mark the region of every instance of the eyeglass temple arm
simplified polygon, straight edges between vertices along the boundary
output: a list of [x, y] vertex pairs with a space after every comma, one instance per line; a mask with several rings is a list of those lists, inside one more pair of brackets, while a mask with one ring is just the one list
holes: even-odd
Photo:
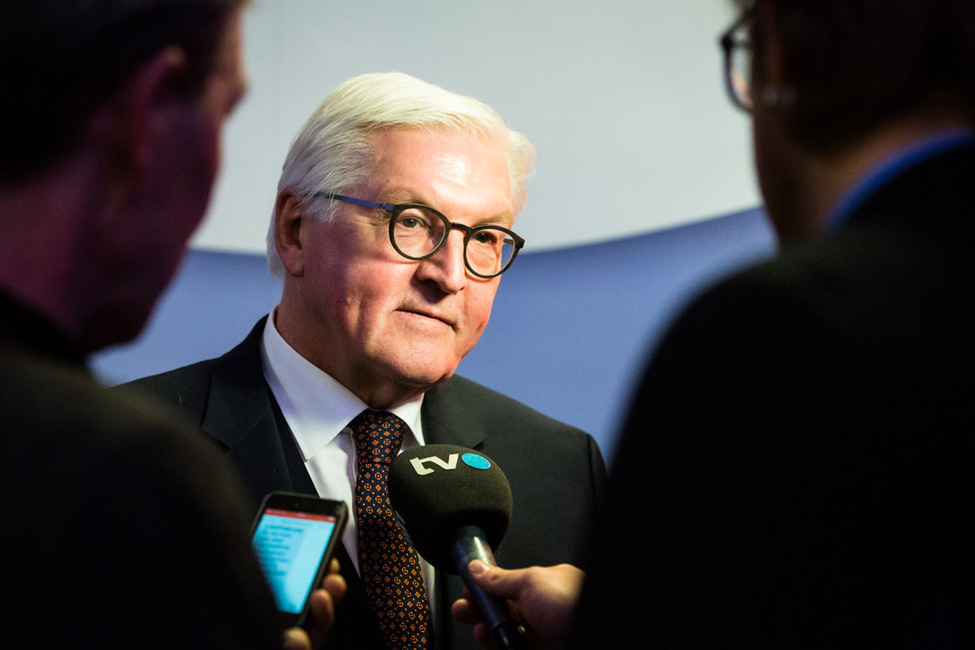
[[392, 212], [396, 205], [389, 203], [382, 203], [360, 199], [332, 193], [316, 192], [314, 196], [328, 199], [337, 200], [366, 207], [376, 208]]

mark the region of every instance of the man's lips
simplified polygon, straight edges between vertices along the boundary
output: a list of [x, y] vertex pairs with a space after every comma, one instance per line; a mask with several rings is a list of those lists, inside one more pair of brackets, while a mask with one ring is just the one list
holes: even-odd
[[450, 318], [445, 315], [429, 310], [405, 307], [400, 309], [400, 311], [410, 314], [427, 318], [439, 321], [453, 328], [455, 323], [454, 319]]

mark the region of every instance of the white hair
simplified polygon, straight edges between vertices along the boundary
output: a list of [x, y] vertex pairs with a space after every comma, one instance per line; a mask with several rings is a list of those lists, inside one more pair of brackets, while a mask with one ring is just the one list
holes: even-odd
[[[535, 163], [535, 148], [524, 135], [509, 128], [495, 110], [476, 99], [451, 92], [403, 73], [374, 73], [355, 77], [338, 86], [311, 115], [292, 142], [278, 185], [278, 193], [290, 187], [300, 196], [312, 201], [315, 193], [343, 193], [358, 185], [368, 176], [373, 156], [369, 136], [377, 131], [398, 128], [408, 128], [467, 132], [479, 138], [495, 139], [504, 144], [516, 213], [526, 201], [526, 183]], [[274, 216], [273, 212], [267, 239], [268, 265], [274, 275], [283, 276], [284, 272], [274, 241]], [[332, 218], [336, 209], [333, 203], [320, 210], [323, 220]]]

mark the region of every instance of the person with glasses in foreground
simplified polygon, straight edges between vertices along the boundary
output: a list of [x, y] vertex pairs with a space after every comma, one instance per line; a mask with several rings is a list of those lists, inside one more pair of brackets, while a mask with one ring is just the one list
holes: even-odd
[[[356, 76], [333, 91], [299, 131], [284, 164], [268, 237], [270, 267], [284, 278], [282, 298], [269, 317], [260, 321], [245, 341], [224, 356], [136, 382], [181, 407], [229, 452], [247, 482], [254, 508], [271, 489], [310, 493], [347, 502], [355, 512], [358, 474], [355, 424], [361, 413], [384, 418], [391, 412], [407, 425], [403, 448], [442, 442], [476, 449], [497, 462], [510, 481], [514, 505], [510, 526], [495, 553], [498, 563], [511, 567], [580, 561], [580, 543], [595, 513], [595, 501], [605, 476], [605, 466], [592, 437], [453, 373], [485, 329], [502, 274], [509, 271], [525, 241], [513, 231], [515, 218], [525, 200], [525, 181], [534, 161], [534, 147], [486, 105], [400, 73]], [[349, 588], [328, 641], [329, 647], [356, 649], [408, 647], [451, 649], [476, 646], [468, 628], [450, 617], [450, 604], [462, 595], [460, 579], [423, 566], [423, 595], [407, 608], [403, 628], [372, 602], [373, 583], [364, 579], [357, 518], [347, 529], [338, 557]]]
[[[722, 39], [731, 98], [752, 120], [755, 163], [767, 212], [782, 244], [777, 257], [726, 279], [692, 302], [659, 345], [633, 401], [611, 475], [610, 490], [596, 530], [593, 558], [567, 647], [963, 648], [975, 643], [975, 617], [971, 616], [973, 475], [975, 335], [975, 4], [945, 0], [753, 0], [739, 2], [740, 17]], [[581, 577], [563, 578], [564, 568], [479, 571], [483, 588], [513, 599], [541, 641], [559, 641]], [[473, 622], [469, 605], [461, 601], [454, 613]]]

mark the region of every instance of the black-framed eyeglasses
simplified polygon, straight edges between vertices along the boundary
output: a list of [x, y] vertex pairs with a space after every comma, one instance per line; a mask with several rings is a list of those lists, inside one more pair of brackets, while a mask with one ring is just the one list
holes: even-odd
[[750, 37], [750, 31], [754, 18], [754, 11], [746, 11], [728, 30], [721, 35], [719, 42], [724, 54], [724, 74], [727, 90], [733, 104], [746, 112], [751, 112], [753, 107], [752, 86], [751, 82], [752, 48]]
[[332, 193], [315, 193], [316, 197], [340, 201], [351, 204], [383, 210], [390, 213], [389, 238], [394, 249], [405, 258], [418, 261], [431, 257], [444, 246], [451, 230], [456, 229], [464, 233], [464, 260], [466, 268], [475, 276], [486, 279], [498, 276], [509, 268], [520, 250], [525, 245], [525, 240], [512, 231], [501, 226], [489, 224], [470, 226], [450, 221], [446, 216], [434, 209], [421, 204], [408, 203], [396, 204], [376, 202]]

